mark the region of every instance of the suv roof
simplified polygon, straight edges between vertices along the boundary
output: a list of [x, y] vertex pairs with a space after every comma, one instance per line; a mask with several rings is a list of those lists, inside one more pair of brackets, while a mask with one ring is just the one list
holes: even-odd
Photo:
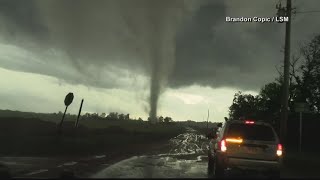
[[254, 124], [261, 125], [266, 125], [271, 126], [271, 124], [263, 121], [255, 120], [230, 120], [226, 122], [226, 124], [235, 123], [239, 123], [243, 124], [247, 121], [254, 121]]

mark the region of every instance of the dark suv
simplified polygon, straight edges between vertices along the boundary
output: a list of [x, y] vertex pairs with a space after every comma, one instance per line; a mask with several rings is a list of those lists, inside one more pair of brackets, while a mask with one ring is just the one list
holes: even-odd
[[266, 172], [272, 177], [280, 177], [280, 168], [282, 164], [282, 146], [279, 141], [279, 139], [275, 131], [271, 125], [267, 123], [248, 120], [242, 121], [235, 120], [231, 121], [227, 121], [222, 128], [217, 137], [210, 140], [208, 155], [208, 173], [217, 177], [225, 176], [225, 169], [256, 170]]

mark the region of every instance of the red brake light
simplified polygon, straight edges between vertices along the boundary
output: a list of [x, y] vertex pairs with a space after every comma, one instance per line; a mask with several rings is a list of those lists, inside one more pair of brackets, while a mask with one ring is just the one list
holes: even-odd
[[245, 123], [246, 124], [254, 124], [255, 122], [250, 120], [246, 120]]
[[276, 151], [277, 156], [282, 156], [282, 151], [283, 149], [281, 144], [278, 144], [277, 147], [277, 153]]
[[220, 145], [220, 149], [223, 153], [224, 152], [227, 150], [226, 144], [226, 141], [225, 140], [221, 140]]

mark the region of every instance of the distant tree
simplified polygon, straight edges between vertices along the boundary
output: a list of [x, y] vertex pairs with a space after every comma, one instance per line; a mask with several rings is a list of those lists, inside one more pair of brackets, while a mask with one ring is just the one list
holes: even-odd
[[98, 113], [94, 113], [90, 115], [92, 116], [91, 117], [95, 119], [97, 119], [99, 117]]
[[300, 83], [300, 87], [301, 95], [299, 99], [307, 102], [311, 111], [318, 113], [320, 113], [320, 35], [317, 35], [309, 42], [305, 44], [301, 47], [301, 52], [303, 59], [303, 63], [300, 67], [301, 72], [302, 70], [302, 75]]
[[281, 101], [282, 93], [281, 85], [277, 82], [273, 82], [265, 85], [261, 90], [258, 96], [257, 97], [257, 102], [256, 106], [258, 111], [258, 115], [261, 117], [272, 120], [272, 119], [276, 119], [280, 118]]
[[[320, 35], [316, 35], [312, 40], [301, 45], [299, 50], [300, 54], [297, 56], [292, 56], [290, 67], [290, 72], [289, 85], [290, 83], [289, 92], [289, 106], [292, 112], [294, 109], [294, 102], [304, 102], [308, 104], [310, 111], [316, 113], [320, 113]], [[278, 70], [280, 77], [276, 80], [282, 85], [283, 75], [282, 70], [280, 71]]]
[[142, 121], [144, 120], [140, 117], [139, 116], [138, 121]]
[[164, 122], [164, 120], [163, 116], [160, 116], [158, 119], [159, 122], [162, 123]]
[[110, 112], [108, 116], [105, 118], [108, 120], [118, 120], [118, 113], [116, 112]]
[[171, 117], [165, 117], [164, 119], [164, 123], [169, 123], [173, 121]]
[[118, 120], [125, 120], [125, 115], [121, 113], [121, 114], [118, 115]]
[[84, 119], [89, 119], [91, 115], [89, 114], [91, 113], [86, 113], [83, 115]]
[[280, 118], [281, 99], [282, 93], [281, 88], [281, 84], [278, 82], [267, 83], [260, 91], [259, 94], [255, 96], [248, 94], [243, 94], [240, 92], [236, 93], [232, 104], [229, 108], [229, 116], [231, 120], [235, 120], [243, 118], [251, 118], [268, 121], [273, 121], [270, 123], [275, 123], [275, 120]]
[[126, 120], [130, 120], [130, 114], [126, 114], [124, 118]]
[[256, 104], [257, 106], [257, 97], [254, 96], [250, 94], [242, 94], [242, 92], [240, 91], [234, 95], [233, 103], [232, 104], [229, 108], [229, 115], [231, 120], [237, 120], [242, 117], [251, 118], [252, 118], [256, 117], [258, 110]]
[[105, 118], [106, 117], [106, 113], [101, 113], [100, 117]]
[[113, 120], [112, 119], [110, 115], [107, 115], [106, 118], [106, 120], [111, 121], [109, 120]]

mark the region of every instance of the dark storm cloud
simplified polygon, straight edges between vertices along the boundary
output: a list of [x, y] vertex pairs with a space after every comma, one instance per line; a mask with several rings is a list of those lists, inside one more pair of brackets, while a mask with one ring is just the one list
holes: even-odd
[[[166, 80], [161, 76], [166, 76], [174, 63], [173, 51], [175, 30], [178, 25], [178, 21], [183, 13], [187, 13], [192, 7], [182, 1], [164, 1], [154, 2], [143, 0], [130, 1], [126, 0], [120, 1], [107, 1], [103, 0], [89, 1], [85, 0], [51, 1], [33, 0], [20, 4], [16, 1], [4, 1], [2, 4], [2, 10], [0, 22], [6, 30], [0, 29], [2, 40], [6, 40], [5, 44], [15, 45], [32, 51], [35, 57], [23, 57], [23, 60], [18, 62], [23, 64], [10, 63], [10, 60], [2, 58], [0, 61], [2, 67], [18, 70], [50, 75], [54, 74], [53, 69], [57, 70], [54, 76], [73, 82], [76, 82], [87, 85], [92, 85], [92, 82], [97, 81], [96, 77], [103, 71], [117, 72], [117, 70], [129, 69], [132, 72], [140, 74], [142, 73], [152, 76], [154, 68], [159, 69], [160, 81]], [[115, 75], [97, 79], [102, 82], [96, 85], [100, 87], [107, 88], [118, 83], [114, 83], [121, 74], [117, 73]], [[51, 50], [62, 51], [69, 56], [62, 61], [59, 57], [50, 57], [44, 58], [46, 52]], [[53, 66], [62, 67], [68, 66], [76, 73], [71, 76], [64, 76], [63, 72], [59, 69]], [[34, 59], [43, 59], [42, 67], [38, 64], [34, 64]], [[159, 61], [164, 61], [167, 63], [160, 63], [154, 58], [156, 53]], [[47, 34], [46, 39], [40, 42], [43, 34]], [[80, 74], [88, 78], [75, 77]], [[154, 62], [159, 63], [153, 66]], [[33, 65], [36, 68], [29, 68]], [[43, 64], [50, 65], [50, 67]]]
[[[167, 7], [169, 2], [158, 3], [157, 7], [146, 1], [119, 1], [97, 0], [93, 1], [83, 0], [50, 1], [36, 0], [21, 1], [15, 0], [0, 1], [1, 41], [28, 49], [36, 49], [35, 54], [40, 53], [48, 48], [65, 51], [69, 56], [70, 63], [52, 58], [48, 60], [51, 67], [44, 65], [39, 70], [31, 68], [33, 60], [26, 66], [14, 64], [0, 59], [0, 66], [17, 70], [26, 71], [54, 76], [76, 83], [109, 88], [118, 84], [114, 82], [121, 73], [112, 77], [111, 72], [118, 72], [116, 67], [151, 76], [154, 63], [150, 59], [150, 43], [156, 41], [152, 36], [149, 29], [150, 23], [146, 15], [154, 14], [154, 20], [161, 16], [162, 11], [158, 12], [154, 9]], [[257, 90], [265, 83], [274, 79], [277, 75], [275, 67], [282, 62], [283, 56], [280, 51], [284, 43], [284, 24], [268, 23], [225, 23], [225, 16], [274, 16], [276, 12], [275, 7], [276, 1], [255, 1], [251, 0], [235, 1], [230, 0], [224, 1], [191, 1], [186, 0], [184, 4], [177, 0], [171, 7], [176, 7], [177, 13], [169, 12], [178, 17], [182, 11], [189, 11], [193, 6], [195, 10], [184, 14], [185, 20], [181, 27], [173, 17], [170, 25], [175, 24], [178, 31], [178, 36], [173, 44], [176, 49], [176, 58], [163, 58], [171, 65], [162, 67], [158, 73], [165, 76], [169, 76], [169, 84], [172, 88], [197, 84], [216, 88], [225, 86], [246, 89]], [[317, 31], [320, 25], [313, 20], [320, 15], [308, 15], [302, 14], [297, 16], [293, 25], [292, 39], [293, 49], [299, 40], [309, 38]], [[320, 4], [320, 1], [292, 1], [302, 10], [318, 10], [313, 8]], [[73, 69], [75, 73], [65, 76], [65, 71], [52, 67], [57, 65]], [[103, 78], [104, 73], [99, 73], [102, 69], [109, 71], [108, 78]], [[131, 7], [144, 7], [143, 10]]]
[[[254, 23], [229, 23], [225, 22], [225, 17], [231, 15], [227, 11], [228, 8], [224, 2], [220, 1], [214, 3], [206, 4], [199, 8], [194, 17], [177, 39], [177, 57], [175, 69], [171, 81], [171, 86], [183, 86], [193, 84], [216, 87], [230, 86], [236, 88], [256, 90], [265, 82], [270, 80], [274, 77], [275, 65], [280, 62], [280, 57], [275, 56], [279, 51], [281, 40], [281, 25], [273, 23], [264, 24]], [[260, 15], [252, 12], [251, 16], [258, 16]], [[241, 13], [234, 17], [241, 17]]]
[[23, 38], [23, 36], [30, 36], [38, 40], [45, 39], [47, 35], [46, 33], [47, 31], [46, 27], [42, 24], [40, 20], [40, 16], [34, 4], [33, 0], [26, 1], [14, 0], [2, 0], [0, 3], [0, 15], [2, 22], [1, 33], [7, 37], [9, 41], [19, 41], [19, 38]]
[[[270, 23], [229, 23], [225, 22], [225, 16], [238, 17], [252, 17], [256, 16], [261, 17], [271, 17], [276, 15], [275, 4], [279, 1], [258, 1], [248, 0], [236, 1], [228, 0], [226, 1], [213, 1], [200, 7], [196, 12], [192, 20], [185, 26], [177, 40], [177, 57], [174, 72], [170, 80], [170, 85], [174, 87], [185, 86], [193, 84], [215, 87], [231, 87], [249, 90], [257, 90], [263, 85], [273, 80], [278, 75], [275, 66], [280, 65], [283, 61], [283, 55], [281, 52], [284, 46], [284, 24]], [[312, 38], [316, 33], [320, 33], [319, 29], [320, 23], [315, 23], [315, 18], [320, 16], [316, 14], [298, 14], [293, 16], [291, 37], [292, 41], [292, 52], [296, 52], [300, 41]], [[320, 1], [299, 1], [297, 0], [292, 2], [298, 11], [317, 10], [313, 7], [319, 7]], [[285, 0], [281, 3], [285, 6]]]

